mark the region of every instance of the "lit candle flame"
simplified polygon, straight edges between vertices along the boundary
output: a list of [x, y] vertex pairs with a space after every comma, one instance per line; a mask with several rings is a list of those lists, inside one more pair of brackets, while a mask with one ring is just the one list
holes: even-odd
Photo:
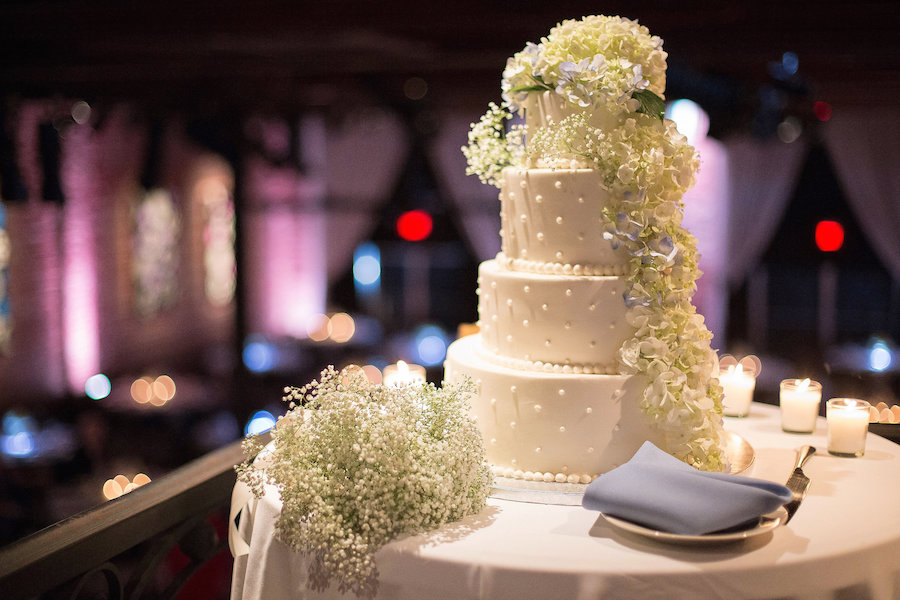
[[806, 390], [809, 386], [811, 381], [810, 378], [806, 378], [800, 382], [797, 387], [797, 390], [802, 392]]

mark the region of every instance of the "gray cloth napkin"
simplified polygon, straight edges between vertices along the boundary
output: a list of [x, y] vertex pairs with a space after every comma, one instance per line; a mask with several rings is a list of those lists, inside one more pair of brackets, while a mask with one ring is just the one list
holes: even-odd
[[657, 530], [686, 535], [700, 535], [734, 527], [749, 522], [776, 509], [792, 499], [791, 491], [785, 486], [764, 480], [741, 476], [700, 471], [667, 454], [650, 442], [646, 442], [627, 463], [600, 476], [589, 485], [581, 502], [586, 509], [594, 510]]

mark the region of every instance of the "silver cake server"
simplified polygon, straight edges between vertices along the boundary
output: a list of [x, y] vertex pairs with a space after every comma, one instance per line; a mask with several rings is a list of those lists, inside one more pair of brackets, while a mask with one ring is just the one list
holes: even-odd
[[794, 469], [786, 485], [792, 492], [792, 500], [785, 504], [788, 515], [785, 523], [790, 521], [804, 497], [808, 489], [811, 480], [802, 472], [802, 467], [808, 458], [816, 452], [816, 448], [809, 445], [804, 445], [797, 453], [797, 458]]

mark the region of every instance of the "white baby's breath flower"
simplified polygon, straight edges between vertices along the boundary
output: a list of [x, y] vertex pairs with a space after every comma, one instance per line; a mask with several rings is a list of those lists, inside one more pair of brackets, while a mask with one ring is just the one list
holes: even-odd
[[[285, 398], [296, 405], [288, 414], [305, 410], [304, 418], [281, 418], [272, 433], [271, 450], [262, 461], [244, 463], [238, 467], [239, 477], [260, 497], [267, 483], [276, 486], [281, 496], [283, 510], [276, 524], [276, 536], [293, 549], [310, 554], [309, 586], [323, 590], [335, 579], [340, 590], [368, 596], [377, 590], [376, 550], [399, 535], [425, 532], [483, 509], [493, 477], [485, 461], [481, 434], [468, 415], [468, 396], [472, 390], [471, 382], [460, 385], [392, 387], [370, 385], [358, 368], [338, 372], [331, 368], [322, 372], [321, 379], [303, 387], [286, 389]], [[255, 453], [258, 444], [253, 438], [246, 442], [248, 454]]]

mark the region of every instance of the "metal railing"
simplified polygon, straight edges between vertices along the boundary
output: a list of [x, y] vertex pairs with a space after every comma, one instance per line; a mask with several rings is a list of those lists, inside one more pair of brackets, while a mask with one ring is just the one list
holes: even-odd
[[[234, 466], [245, 459], [239, 441], [201, 457], [166, 475], [117, 498], [53, 525], [0, 549], [0, 595], [6, 599], [63, 598], [99, 598], [137, 600], [143, 598], [174, 598], [180, 589], [201, 566], [227, 548], [227, 536], [219, 534], [209, 517], [223, 513], [226, 519], [235, 477]], [[176, 546], [188, 560], [181, 570], [169, 576], [169, 580], [160, 582], [159, 568]]]

